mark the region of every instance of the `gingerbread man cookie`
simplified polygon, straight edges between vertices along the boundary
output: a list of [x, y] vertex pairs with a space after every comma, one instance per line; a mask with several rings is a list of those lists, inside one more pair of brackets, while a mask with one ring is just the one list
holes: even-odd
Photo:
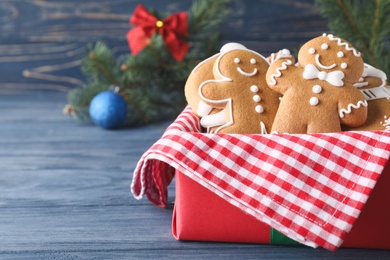
[[213, 79], [204, 81], [199, 87], [198, 92], [202, 102], [213, 108], [221, 110], [214, 114], [210, 113], [210, 109], [204, 106], [198, 105], [197, 114], [201, 116], [201, 125], [209, 130], [212, 129], [214, 133], [236, 133], [247, 134], [258, 133], [265, 134], [271, 129], [272, 123], [278, 107], [280, 95], [268, 87], [265, 81], [265, 75], [270, 63], [260, 54], [237, 43], [228, 43], [222, 47], [220, 53], [214, 63], [213, 70]]
[[360, 54], [351, 44], [330, 34], [324, 34], [305, 43], [298, 52], [298, 64], [294, 65], [290, 60], [279, 60], [270, 65], [266, 77], [269, 87], [283, 95], [271, 132], [282, 133], [310, 133], [333, 132], [341, 131], [341, 124], [355, 127], [363, 124], [367, 117], [367, 102], [362, 93], [352, 85], [359, 80], [363, 72], [364, 64]]
[[[214, 79], [213, 71], [213, 67], [216, 60], [219, 57], [220, 53], [218, 53], [201, 62], [194, 68], [187, 79], [184, 89], [186, 99], [191, 108], [193, 113], [199, 117], [201, 117], [198, 113], [198, 107], [203, 115], [208, 114], [214, 114], [221, 111], [221, 109], [217, 109], [212, 107], [208, 105], [203, 101], [201, 99], [198, 92], [199, 90], [199, 86], [205, 81]], [[290, 53], [289, 49], [284, 49], [272, 54], [265, 59], [270, 63], [282, 58], [287, 59], [291, 59], [294, 63], [294, 57]], [[235, 43], [230, 43], [226, 46], [233, 44]], [[239, 46], [239, 44], [236, 45]]]
[[390, 131], [390, 90], [386, 83], [387, 78], [386, 74], [382, 71], [368, 64], [364, 64], [364, 71], [361, 79], [353, 85], [357, 88], [362, 92], [368, 102], [368, 116], [366, 122], [362, 126], [356, 127], [350, 127], [344, 126], [342, 129], [346, 131], [351, 130], [381, 130]]

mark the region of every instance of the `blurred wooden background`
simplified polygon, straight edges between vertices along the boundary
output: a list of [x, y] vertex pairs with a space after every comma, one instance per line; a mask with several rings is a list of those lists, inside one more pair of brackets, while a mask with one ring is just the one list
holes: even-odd
[[[79, 68], [87, 44], [100, 40], [106, 41], [119, 54], [129, 52], [125, 36], [130, 27], [128, 20], [137, 4], [141, 1], [146, 7], [171, 12], [187, 10], [193, 1], [187, 0], [23, 0], [0, 0], [0, 259], [202, 259], [390, 259], [390, 250], [340, 249], [335, 253], [320, 249], [267, 245], [191, 242], [177, 242], [171, 234], [172, 204], [166, 209], [157, 208], [145, 198], [138, 201], [133, 198], [129, 189], [134, 168], [140, 157], [162, 134], [170, 122], [114, 131], [106, 131], [92, 125], [78, 124], [62, 114], [62, 108], [67, 103], [66, 96], [68, 90], [83, 84], [84, 80]], [[327, 31], [327, 22], [320, 17], [312, 0], [287, 1], [283, 0], [231, 0], [233, 13], [228, 21], [221, 27], [225, 41], [237, 41], [265, 55], [283, 48], [296, 50], [306, 41]], [[175, 197], [174, 182], [169, 188], [169, 201], [173, 202]]]
[[[105, 40], [119, 54], [129, 52], [125, 36], [130, 27], [128, 20], [136, 5], [140, 2], [148, 8], [170, 12], [187, 10], [191, 6], [192, 0], [171, 1], [167, 0], [82, 0], [0, 0], [0, 94], [14, 93], [29, 89], [48, 89], [64, 91], [83, 84], [83, 76], [79, 68], [82, 58], [86, 55], [85, 46], [98, 40]], [[298, 49], [300, 45], [309, 39], [319, 35], [327, 30], [326, 21], [320, 17], [312, 0], [287, 1], [283, 0], [231, 0], [231, 7], [233, 12], [229, 19], [221, 28], [225, 41], [237, 41], [265, 55], [275, 51], [281, 48]]]

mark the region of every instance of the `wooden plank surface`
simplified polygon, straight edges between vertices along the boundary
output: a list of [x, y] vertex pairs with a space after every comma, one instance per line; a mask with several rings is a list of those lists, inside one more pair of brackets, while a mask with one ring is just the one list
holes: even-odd
[[[0, 259], [270, 259], [386, 259], [390, 257], [390, 250], [341, 249], [335, 253], [320, 249], [296, 247], [222, 243], [188, 242], [177, 242], [171, 234], [172, 204], [166, 209], [155, 207], [145, 199], [138, 201], [131, 196], [129, 189], [133, 170], [142, 153], [159, 138], [169, 122], [151, 125], [140, 128], [106, 131], [94, 126], [77, 122], [63, 115], [62, 108], [67, 103], [66, 91], [80, 85], [84, 80], [79, 67], [86, 43], [102, 38], [113, 46], [118, 54], [128, 51], [124, 36], [129, 28], [128, 19], [138, 1], [122, 0], [83, 0], [1, 0], [0, 8]], [[294, 49], [308, 39], [322, 33], [326, 28], [326, 22], [319, 17], [313, 2], [308, 0], [292, 1], [273, 0], [257, 1], [232, 0], [234, 13], [222, 28], [226, 41], [239, 41], [265, 54], [284, 47]], [[144, 0], [143, 5], [174, 12], [188, 8], [192, 1]], [[174, 183], [169, 189], [169, 201], [174, 202]]]
[[[138, 3], [142, 2], [146, 7], [169, 12], [176, 12], [186, 10], [190, 7], [192, 1], [148, 0], [139, 1], [133, 0], [31, 0], [1, 0], [0, 8], [0, 91], [14, 91], [18, 89], [53, 89], [62, 91], [82, 85], [84, 80], [79, 68], [82, 58], [86, 55], [85, 48], [87, 44], [100, 40], [107, 42], [114, 50], [117, 55], [129, 52], [125, 35], [131, 27], [128, 22], [131, 14]], [[224, 35], [224, 41], [237, 41], [265, 55], [283, 48], [297, 50], [299, 46], [309, 39], [319, 35], [326, 31], [326, 21], [320, 18], [312, 0], [287, 1], [281, 0], [231, 0], [232, 13], [229, 20], [221, 26], [221, 31]]]
[[[172, 204], [165, 210], [152, 205], [145, 199], [138, 201], [131, 196], [129, 189], [132, 171], [141, 154], [161, 135], [169, 122], [133, 129], [106, 131], [90, 125], [79, 124], [61, 114], [62, 104], [67, 101], [64, 93], [52, 91], [25, 91], [19, 94], [0, 95], [0, 148], [0, 259], [158, 259], [302, 259], [306, 258], [327, 259], [356, 259], [390, 257], [390, 251], [353, 249], [341, 249], [335, 253], [320, 249], [297, 247], [220, 243], [180, 242], [175, 240], [171, 233]], [[169, 201], [174, 202], [174, 183], [170, 188]]]

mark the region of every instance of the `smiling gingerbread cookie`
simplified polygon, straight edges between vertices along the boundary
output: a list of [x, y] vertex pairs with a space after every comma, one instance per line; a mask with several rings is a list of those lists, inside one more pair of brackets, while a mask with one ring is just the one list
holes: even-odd
[[[192, 71], [187, 79], [184, 89], [185, 96], [188, 103], [192, 109], [192, 112], [199, 117], [203, 117], [198, 113], [200, 113], [204, 116], [208, 116], [219, 112], [223, 109], [213, 107], [209, 105], [200, 98], [199, 92], [199, 88], [201, 84], [207, 80], [214, 80], [213, 68], [215, 63], [217, 59], [222, 53], [218, 53], [199, 63]], [[271, 54], [265, 59], [270, 63], [274, 62], [279, 59], [291, 59], [292, 61], [296, 61], [288, 49], [283, 49]], [[239, 44], [235, 43], [229, 43], [221, 50], [226, 50], [226, 46], [240, 46], [240, 48], [246, 49], [245, 47]], [[219, 117], [224, 120], [220, 122], [220, 126], [226, 124], [227, 118], [223, 119], [224, 116], [224, 112], [222, 112]], [[212, 132], [218, 128], [217, 122], [214, 122], [215, 127], [211, 127], [208, 129]], [[217, 115], [214, 119], [218, 119]], [[211, 121], [211, 117], [209, 117]]]
[[290, 60], [278, 60], [269, 67], [266, 77], [269, 87], [283, 95], [271, 132], [282, 133], [310, 133], [333, 132], [341, 131], [341, 124], [356, 127], [363, 124], [367, 117], [367, 102], [361, 92], [354, 85], [362, 76], [364, 65], [361, 55], [351, 44], [330, 34], [324, 34], [305, 43], [298, 52], [298, 64], [294, 65]]
[[265, 81], [265, 75], [270, 63], [260, 54], [237, 43], [228, 43], [223, 46], [213, 66], [213, 79], [205, 80], [199, 87], [198, 92], [199, 96], [204, 103], [211, 107], [219, 110], [220, 112], [214, 114], [205, 106], [199, 106], [196, 113], [201, 116], [201, 125], [214, 133], [233, 133], [250, 134], [255, 133], [264, 134], [270, 131], [274, 117], [278, 108], [280, 95], [268, 87]]

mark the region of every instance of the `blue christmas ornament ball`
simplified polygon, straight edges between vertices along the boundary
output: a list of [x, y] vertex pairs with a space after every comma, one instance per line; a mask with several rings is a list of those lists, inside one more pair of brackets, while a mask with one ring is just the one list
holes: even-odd
[[92, 100], [89, 107], [89, 113], [92, 120], [95, 124], [103, 128], [108, 129], [113, 129], [118, 127], [125, 121], [127, 114], [127, 104], [125, 100], [118, 94], [113, 91], [105, 91], [96, 95]]

